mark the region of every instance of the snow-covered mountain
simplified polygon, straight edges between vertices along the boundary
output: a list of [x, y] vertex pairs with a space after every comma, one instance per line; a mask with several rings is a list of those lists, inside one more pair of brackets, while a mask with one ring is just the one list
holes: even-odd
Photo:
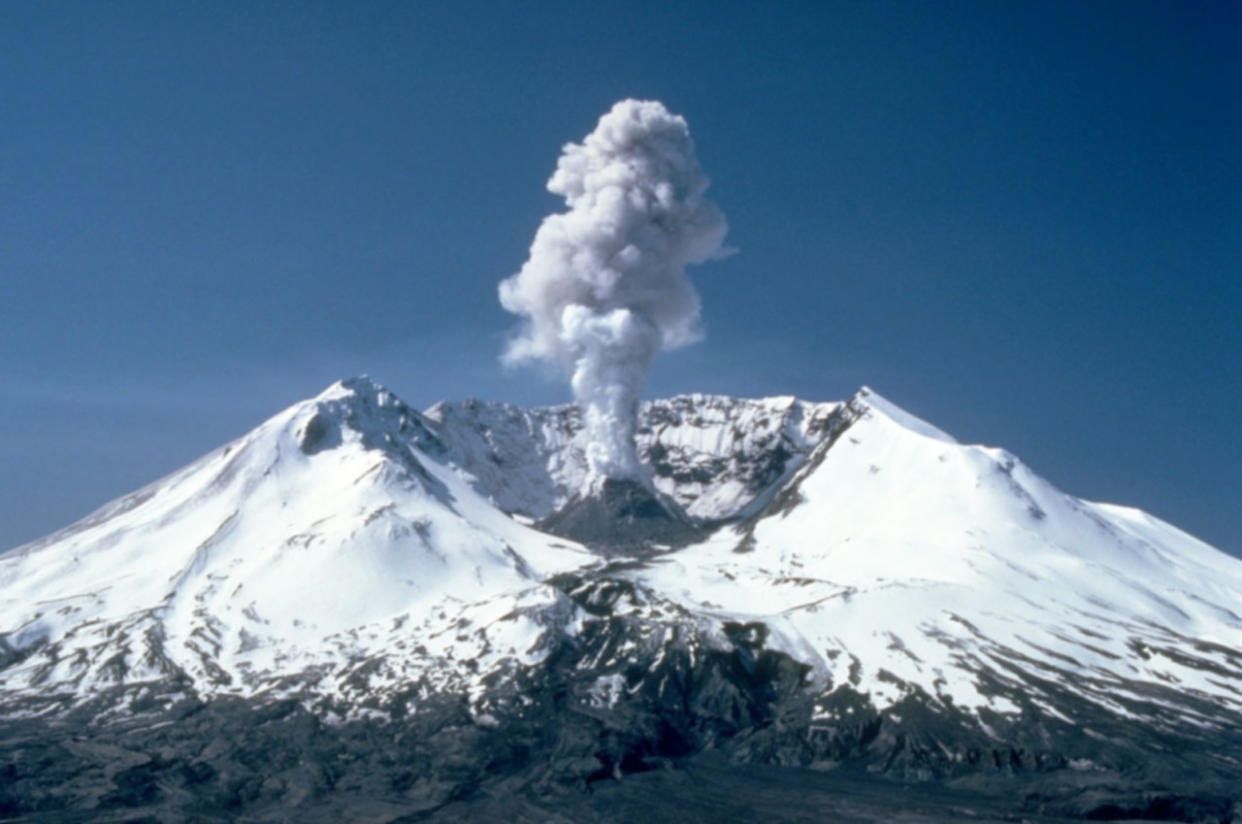
[[441, 712], [449, 699], [475, 734], [521, 741], [528, 767], [533, 736], [558, 757], [557, 775], [619, 774], [706, 749], [728, 749], [737, 760], [829, 766], [853, 760], [896, 775], [955, 775], [985, 767], [1108, 773], [1180, 758], [1199, 774], [1242, 778], [1242, 563], [1141, 511], [1076, 499], [1057, 490], [1004, 450], [963, 444], [865, 389], [843, 404], [691, 395], [642, 405], [638, 446], [659, 497], [692, 528], [683, 540], [615, 550], [546, 531], [582, 488], [587, 470], [575, 407], [531, 409], [472, 401], [417, 412], [368, 379], [351, 379], [275, 416], [247, 435], [54, 535], [0, 556], [0, 719], [59, 719], [89, 709], [93, 723], [159, 719], [181, 707], [292, 702], [302, 713], [338, 724], [385, 724]]

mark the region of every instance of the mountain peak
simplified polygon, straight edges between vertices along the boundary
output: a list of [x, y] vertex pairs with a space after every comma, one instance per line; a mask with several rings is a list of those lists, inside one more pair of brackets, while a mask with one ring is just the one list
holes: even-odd
[[865, 384], [851, 399], [851, 404], [860, 405], [910, 431], [930, 438], [952, 444], [959, 443], [955, 438], [920, 418], [908, 412], [879, 394]]
[[311, 404], [352, 399], [362, 403], [369, 403], [377, 406], [389, 399], [398, 400], [393, 392], [364, 374], [340, 379], [330, 385], [317, 395], [305, 402]]
[[294, 432], [299, 448], [308, 455], [334, 447], [353, 437], [346, 437], [346, 430], [355, 434], [365, 448], [404, 451], [407, 442], [436, 453], [441, 448], [438, 440], [428, 427], [424, 416], [407, 405], [389, 389], [362, 375], [339, 380], [315, 397], [292, 408]]

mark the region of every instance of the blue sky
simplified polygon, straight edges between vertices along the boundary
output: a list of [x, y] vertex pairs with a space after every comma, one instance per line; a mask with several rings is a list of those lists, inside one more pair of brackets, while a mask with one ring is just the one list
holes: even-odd
[[615, 100], [656, 97], [687, 118], [738, 254], [692, 272], [703, 298], [707, 340], [658, 359], [648, 395], [695, 391], [843, 398], [864, 383], [962, 439], [1005, 446], [1070, 494], [1140, 506], [1227, 550], [1242, 554], [1242, 333], [1242, 11], [1236, 3], [860, 2], [848, 3], [0, 3], [0, 480], [0, 548], [32, 539], [244, 432], [272, 413], [345, 375], [367, 372], [416, 405], [469, 396], [533, 403], [566, 401], [569, 388], [528, 371], [505, 373], [496, 360], [512, 321], [497, 305], [496, 283], [519, 268], [541, 216], [562, 206], [543, 189], [563, 142], [581, 139]]

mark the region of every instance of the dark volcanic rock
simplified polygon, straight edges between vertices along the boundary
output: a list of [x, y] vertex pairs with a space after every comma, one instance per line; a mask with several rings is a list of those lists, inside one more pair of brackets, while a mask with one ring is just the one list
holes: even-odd
[[[848, 684], [812, 689], [807, 666], [767, 646], [772, 629], [762, 622], [726, 622], [721, 639], [615, 570], [645, 561], [628, 560], [551, 581], [590, 616], [576, 635], [560, 637], [537, 666], [517, 669], [491, 681], [482, 696], [436, 693], [416, 683], [381, 716], [340, 720], [339, 708], [317, 697], [186, 700], [137, 712], [105, 713], [133, 704], [133, 692], [121, 687], [73, 710], [0, 723], [0, 819], [28, 822], [386, 822], [600, 822], [659, 821], [872, 822], [1142, 820], [1225, 822], [1235, 820], [1239, 797], [1235, 771], [1212, 765], [1206, 742], [1182, 741], [1182, 750], [1139, 726], [1109, 728], [1101, 714], [1090, 725], [1109, 734], [1096, 740], [1034, 725], [996, 728], [1011, 744], [1002, 747], [965, 717], [913, 696], [882, 713]], [[1241, 751], [1242, 737], [1215, 735], [1224, 751]], [[1136, 761], [1129, 755], [1144, 745], [1164, 753]], [[817, 717], [815, 706], [832, 709], [831, 718]], [[1070, 766], [1086, 756], [1094, 762], [1085, 768]]]
[[538, 524], [540, 530], [574, 540], [601, 551], [636, 551], [654, 544], [669, 546], [681, 545], [704, 536], [704, 532], [673, 504], [660, 496], [648, 485], [630, 479], [605, 479], [598, 487], [587, 494], [573, 498], [557, 512]]

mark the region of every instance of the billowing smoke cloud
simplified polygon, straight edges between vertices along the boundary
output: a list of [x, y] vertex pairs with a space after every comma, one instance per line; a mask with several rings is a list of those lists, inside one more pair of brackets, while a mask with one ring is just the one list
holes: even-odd
[[592, 482], [608, 478], [644, 478], [633, 441], [638, 397], [654, 356], [661, 349], [682, 346], [700, 338], [700, 300], [685, 273], [685, 266], [719, 256], [727, 227], [723, 213], [703, 196], [710, 183], [698, 165], [686, 121], [655, 101], [625, 100], [614, 105], [582, 143], [566, 145], [547, 189], [565, 198], [569, 211], [547, 216], [537, 231], [528, 258], [519, 273], [500, 283], [501, 304], [527, 320], [504, 354], [505, 362], [546, 361], [565, 368], [572, 376], [573, 391], [583, 409]]

